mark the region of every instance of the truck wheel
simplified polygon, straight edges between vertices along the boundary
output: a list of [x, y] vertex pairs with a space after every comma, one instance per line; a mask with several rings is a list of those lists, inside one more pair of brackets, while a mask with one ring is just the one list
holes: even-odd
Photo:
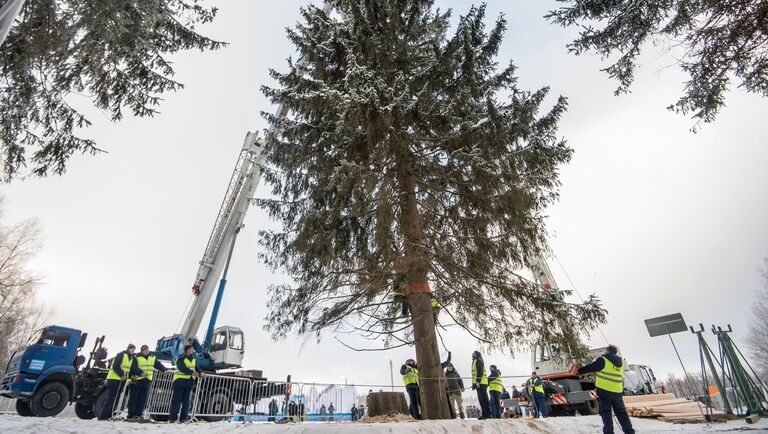
[[233, 406], [232, 400], [230, 399], [229, 394], [225, 391], [219, 390], [212, 393], [205, 401], [202, 407], [204, 412], [218, 415], [220, 414], [223, 416], [204, 416], [200, 418], [210, 422], [216, 422], [224, 420], [226, 416], [232, 412]]
[[63, 384], [59, 382], [51, 382], [42, 385], [35, 393], [30, 401], [30, 407], [35, 416], [40, 417], [50, 417], [58, 414], [68, 405], [70, 396], [69, 389]]
[[579, 411], [580, 414], [585, 416], [590, 415], [595, 415], [599, 414], [599, 409], [598, 400], [593, 399], [586, 402], [585, 405], [580, 408]]
[[96, 416], [93, 410], [93, 405], [86, 404], [78, 402], [74, 407], [74, 411], [77, 417], [81, 419], [88, 420], [92, 419]]
[[18, 415], [25, 417], [30, 417], [34, 416], [34, 415], [31, 409], [29, 401], [17, 399], [16, 402], [16, 410]]
[[94, 414], [96, 417], [100, 417], [101, 413], [101, 411], [105, 403], [106, 397], [106, 390], [103, 390], [93, 401], [92, 410]]

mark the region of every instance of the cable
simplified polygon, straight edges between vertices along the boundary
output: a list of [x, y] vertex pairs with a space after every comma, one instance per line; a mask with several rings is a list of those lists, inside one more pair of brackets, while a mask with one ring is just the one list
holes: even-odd
[[[569, 283], [583, 304], [584, 300], [585, 301], [581, 294], [578, 290], [567, 271], [562, 264], [556, 254], [552, 253], [554, 258], [564, 273]], [[601, 325], [597, 325], [597, 328], [607, 345], [610, 345], [610, 343], [602, 329]]]
[[195, 296], [194, 295], [189, 298], [184, 310], [180, 318], [176, 328], [175, 330], [179, 333], [181, 325], [185, 318], [187, 314], [187, 310], [188, 310], [191, 303]]

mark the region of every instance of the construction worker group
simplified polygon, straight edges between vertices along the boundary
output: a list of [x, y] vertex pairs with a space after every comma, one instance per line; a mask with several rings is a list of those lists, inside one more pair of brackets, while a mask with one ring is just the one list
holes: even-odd
[[[531, 405], [531, 418], [548, 417], [546, 398], [546, 384], [534, 371], [523, 385], [523, 391], [519, 392], [514, 385], [511, 393], [504, 387], [502, 374], [496, 365], [490, 365], [487, 370], [480, 351], [473, 351], [472, 356], [470, 381], [472, 390], [476, 391], [480, 410], [479, 419], [502, 419], [505, 399], [516, 404], [515, 398], [525, 397]], [[605, 354], [597, 358], [594, 362], [579, 369], [578, 374], [595, 373], [595, 387], [598, 399], [599, 412], [603, 422], [603, 434], [610, 434], [614, 433], [613, 418], [614, 414], [625, 434], [635, 433], [623, 402], [623, 362], [615, 346], [609, 345]], [[445, 377], [445, 390], [447, 395], [448, 411], [452, 418], [465, 417], [462, 399], [462, 394], [465, 390], [463, 380], [451, 362], [451, 354], [449, 351], [447, 360], [441, 364]], [[400, 371], [409, 399], [409, 410], [412, 417], [417, 420], [422, 418], [418, 366], [415, 360], [409, 358], [402, 366]], [[514, 405], [510, 417], [522, 416], [522, 411], [519, 405]]]
[[[169, 370], [149, 350], [148, 345], [142, 345], [140, 352], [135, 354], [135, 345], [129, 344], [125, 351], [118, 353], [111, 361], [106, 379], [106, 390], [104, 401], [97, 416], [99, 420], [109, 420], [120, 410], [116, 408], [118, 397], [127, 385], [128, 389], [127, 416], [127, 421], [147, 421], [143, 417], [146, 407], [149, 390], [155, 371], [164, 372]], [[172, 383], [172, 392], [168, 422], [188, 422], [191, 398], [196, 378], [204, 375], [197, 364], [192, 345], [185, 345], [183, 354], [176, 360]]]

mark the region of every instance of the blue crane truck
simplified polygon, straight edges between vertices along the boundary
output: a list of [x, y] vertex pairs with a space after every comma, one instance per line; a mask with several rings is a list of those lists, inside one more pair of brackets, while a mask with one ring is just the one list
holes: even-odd
[[16, 399], [16, 412], [22, 416], [50, 417], [57, 415], [68, 405], [74, 403], [74, 409], [77, 416], [83, 419], [91, 419], [95, 417], [105, 398], [104, 387], [106, 376], [108, 371], [106, 361], [107, 350], [102, 347], [104, 336], [97, 339], [86, 362], [86, 357], [80, 353], [86, 342], [87, 334], [72, 328], [51, 325], [43, 328], [36, 332], [25, 346], [14, 353], [8, 363], [0, 387], [0, 396]]

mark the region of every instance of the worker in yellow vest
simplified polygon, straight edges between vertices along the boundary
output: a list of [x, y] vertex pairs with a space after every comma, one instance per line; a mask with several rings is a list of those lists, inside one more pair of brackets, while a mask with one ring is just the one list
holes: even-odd
[[488, 379], [483, 359], [481, 353], [478, 351], [474, 351], [472, 355], [471, 373], [472, 375], [472, 389], [476, 390], [481, 411], [481, 417], [478, 419], [486, 419], [491, 418], [489, 397], [488, 392]]
[[490, 396], [490, 406], [491, 418], [500, 419], [502, 415], [501, 396], [504, 389], [501, 373], [495, 365], [490, 365], [490, 374], [488, 377], [489, 384], [488, 389]]
[[605, 354], [598, 358], [592, 363], [579, 369], [578, 374], [595, 373], [595, 385], [598, 397], [599, 410], [603, 423], [603, 434], [614, 434], [613, 420], [611, 412], [612, 408], [624, 434], [635, 434], [623, 401], [623, 374], [624, 368], [622, 359], [618, 354], [617, 346], [609, 345]]
[[142, 345], [140, 354], [135, 357], [133, 362], [143, 375], [132, 377], [132, 383], [129, 387], [128, 412], [128, 420], [140, 421], [146, 406], [148, 393], [155, 371], [165, 372], [167, 370], [157, 358], [154, 354], [150, 354], [148, 345]]
[[98, 410], [98, 420], [108, 420], [114, 416], [116, 400], [120, 393], [125, 382], [130, 376], [143, 374], [134, 365], [134, 359], [135, 345], [129, 344], [126, 350], [117, 354], [110, 363], [105, 385], [105, 392], [106, 394], [102, 408]]
[[202, 372], [197, 363], [194, 353], [194, 348], [190, 345], [184, 345], [184, 353], [176, 361], [176, 370], [173, 376], [172, 391], [172, 395], [169, 416], [169, 422], [186, 422], [189, 418], [189, 411], [191, 399], [191, 394], [195, 384], [195, 379], [201, 376]]
[[534, 370], [526, 383], [527, 391], [533, 405], [534, 418], [544, 417], [544, 418], [548, 417], [548, 412], [546, 404], [545, 392], [544, 385], [541, 379]]
[[420, 407], [420, 394], [418, 372], [416, 361], [412, 359], [408, 359], [401, 367], [400, 372], [409, 397], [409, 410], [413, 418], [417, 420], [421, 420]]
[[394, 302], [401, 304], [401, 316], [405, 318], [409, 316], [409, 307], [405, 292], [407, 282], [404, 278], [400, 278], [395, 281], [393, 285], [392, 294]]

